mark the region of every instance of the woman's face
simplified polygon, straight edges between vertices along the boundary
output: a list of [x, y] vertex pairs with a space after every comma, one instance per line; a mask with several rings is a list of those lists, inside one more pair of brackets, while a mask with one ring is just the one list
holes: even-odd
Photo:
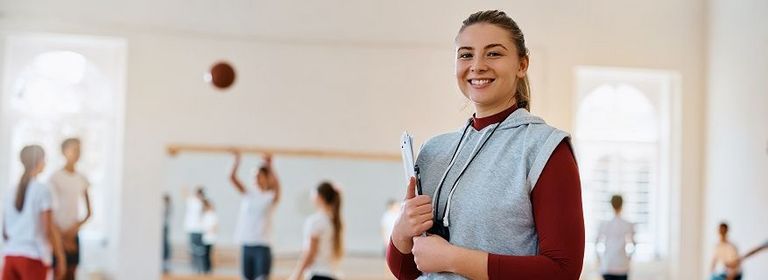
[[321, 208], [324, 204], [322, 199], [321, 199], [319, 194], [317, 190], [316, 189], [312, 191], [310, 195], [310, 201], [316, 206], [314, 207]]
[[42, 157], [41, 158], [37, 165], [35, 169], [35, 173], [40, 173], [45, 169], [46, 163], [45, 159], [46, 158]]
[[527, 59], [521, 59], [508, 31], [491, 24], [480, 23], [467, 26], [456, 38], [456, 76], [459, 87], [462, 92], [475, 106], [478, 112], [487, 109], [505, 109], [512, 104], [516, 87], [517, 79], [525, 77], [528, 63]]

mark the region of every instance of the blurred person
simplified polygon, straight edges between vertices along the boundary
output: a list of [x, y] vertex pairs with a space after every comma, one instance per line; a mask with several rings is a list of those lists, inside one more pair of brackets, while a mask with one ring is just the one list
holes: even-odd
[[[611, 197], [610, 203], [614, 211], [614, 216], [612, 220], [601, 222], [598, 232], [596, 244], [604, 244], [604, 251], [597, 254], [600, 267], [600, 271], [604, 280], [626, 280], [629, 274], [631, 258], [636, 244], [634, 238], [634, 225], [624, 219], [621, 215], [623, 207], [623, 198], [619, 195], [615, 195]], [[630, 242], [632, 250], [628, 252], [626, 249], [627, 242]]]
[[203, 212], [202, 221], [204, 250], [202, 266], [202, 272], [209, 275], [212, 271], [212, 256], [213, 248], [217, 238], [218, 228], [218, 218], [212, 203], [209, 198], [203, 201]]
[[202, 267], [204, 252], [205, 250], [202, 238], [203, 238], [202, 218], [203, 214], [203, 202], [206, 198], [205, 192], [203, 186], [196, 186], [193, 196], [186, 193], [186, 188], [184, 189], [186, 198], [184, 226], [189, 238], [189, 252], [193, 269], [198, 272], [202, 272]]
[[241, 182], [237, 175], [241, 161], [241, 152], [234, 150], [235, 159], [230, 176], [230, 180], [236, 191], [241, 194], [240, 210], [235, 233], [235, 239], [242, 247], [242, 275], [245, 280], [264, 279], [269, 279], [272, 265], [271, 238], [272, 217], [280, 199], [281, 191], [280, 184], [272, 164], [272, 155], [266, 154], [263, 159], [264, 163], [256, 172], [254, 180], [255, 187], [250, 187]]
[[399, 215], [401, 205], [397, 200], [391, 199], [387, 202], [385, 211], [382, 216], [380, 223], [380, 227], [381, 235], [383, 243], [384, 252], [386, 255], [386, 248], [388, 247], [390, 240], [392, 231]]
[[[88, 191], [90, 184], [86, 176], [77, 170], [76, 166], [80, 159], [81, 155], [81, 141], [77, 138], [68, 138], [61, 143], [61, 150], [66, 160], [64, 167], [51, 175], [50, 180], [50, 184], [53, 201], [53, 216], [59, 231], [61, 233], [63, 246], [67, 263], [67, 268], [64, 279], [67, 280], [75, 280], [77, 268], [80, 262], [80, 252], [79, 231], [92, 215], [92, 210]], [[79, 207], [82, 200], [85, 204], [86, 213], [84, 218], [80, 218], [80, 209]]]
[[304, 224], [304, 242], [302, 254], [295, 270], [289, 279], [294, 280], [304, 279], [315, 280], [334, 280], [340, 277], [338, 267], [343, 255], [343, 221], [341, 215], [342, 200], [340, 192], [329, 182], [322, 182], [311, 195], [317, 211], [307, 218]]
[[721, 240], [716, 245], [714, 255], [712, 259], [710, 270], [712, 280], [740, 280], [742, 277], [741, 264], [737, 248], [728, 238], [729, 227], [727, 223], [723, 222], [718, 226], [718, 232]]
[[2, 250], [4, 261], [2, 280], [46, 280], [52, 254], [56, 258], [55, 279], [63, 279], [66, 272], [66, 261], [59, 231], [53, 220], [52, 201], [49, 186], [38, 181], [37, 177], [45, 167], [44, 151], [39, 145], [30, 145], [23, 148], [20, 154], [21, 161], [24, 168], [24, 172], [15, 188], [9, 193], [14, 194], [7, 196], [3, 209], [3, 227], [2, 232], [4, 243]]

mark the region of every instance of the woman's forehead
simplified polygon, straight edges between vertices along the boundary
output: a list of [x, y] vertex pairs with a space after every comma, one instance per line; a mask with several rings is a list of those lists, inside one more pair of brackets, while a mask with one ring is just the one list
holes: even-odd
[[475, 49], [480, 48], [484, 48], [491, 45], [498, 44], [508, 47], [513, 44], [510, 37], [509, 32], [502, 28], [492, 24], [479, 23], [468, 26], [463, 31], [459, 33], [456, 39], [456, 48], [469, 47]]

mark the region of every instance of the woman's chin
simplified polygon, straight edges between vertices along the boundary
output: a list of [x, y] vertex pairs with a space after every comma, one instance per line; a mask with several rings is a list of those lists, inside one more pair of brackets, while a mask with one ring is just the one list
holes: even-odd
[[495, 100], [488, 95], [482, 94], [473, 94], [475, 95], [470, 95], [470, 99], [475, 106], [476, 107], [485, 107], [492, 106], [495, 102]]

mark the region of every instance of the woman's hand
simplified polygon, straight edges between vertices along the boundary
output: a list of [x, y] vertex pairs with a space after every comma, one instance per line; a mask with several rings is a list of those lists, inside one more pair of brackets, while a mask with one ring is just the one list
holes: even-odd
[[488, 272], [487, 268], [488, 252], [467, 249], [451, 244], [447, 241], [438, 235], [430, 235], [414, 237], [412, 251], [417, 269], [425, 273], [446, 272], [457, 274], [469, 279], [484, 280], [488, 280]]
[[404, 204], [392, 232], [392, 240], [395, 247], [403, 254], [409, 254], [413, 246], [413, 237], [418, 236], [422, 234], [432, 227], [433, 221], [433, 215], [432, 211], [431, 198], [425, 195], [416, 195], [415, 188], [416, 182], [414, 177], [411, 177], [409, 183]]
[[295, 274], [291, 274], [287, 279], [288, 280], [300, 280], [300, 276], [294, 273]]
[[68, 237], [63, 237], [62, 240], [62, 245], [65, 252], [76, 252], [78, 249], [78, 247], [76, 242], [74, 238]]
[[235, 148], [231, 148], [230, 150], [229, 148], [229, 152], [233, 154], [235, 161], [239, 163], [241, 159], [242, 155], [240, 151], [239, 150]]
[[262, 158], [263, 161], [265, 166], [269, 168], [271, 168], [272, 164], [272, 155], [268, 153], [265, 153]]
[[54, 269], [54, 279], [58, 280], [59, 279], [65, 279], [66, 272], [67, 266], [65, 255], [61, 252], [56, 254], [56, 266]]
[[413, 238], [413, 245], [412, 252], [414, 256], [414, 260], [419, 270], [425, 273], [450, 271], [450, 263], [451, 257], [457, 255], [453, 251], [455, 247], [439, 235], [431, 235], [427, 236], [418, 236]]

